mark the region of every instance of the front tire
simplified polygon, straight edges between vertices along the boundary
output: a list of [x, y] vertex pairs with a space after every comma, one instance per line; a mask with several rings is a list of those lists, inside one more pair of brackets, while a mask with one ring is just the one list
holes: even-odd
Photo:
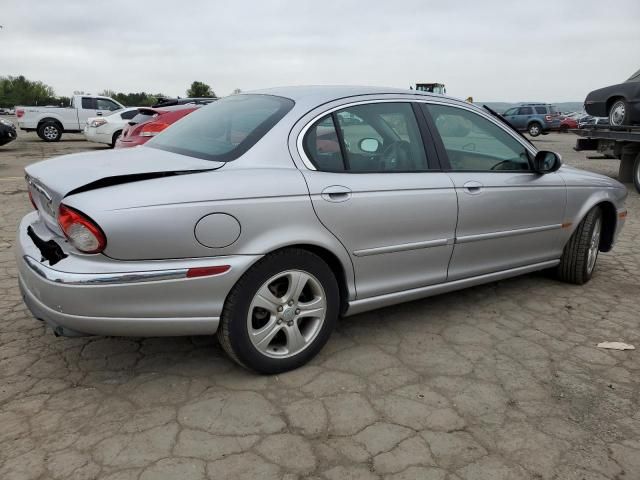
[[302, 249], [286, 249], [267, 255], [246, 272], [233, 288], [226, 300], [217, 334], [219, 341], [229, 356], [242, 366], [264, 374], [273, 374], [298, 368], [313, 358], [327, 342], [335, 326], [339, 312], [340, 298], [337, 280], [331, 269], [319, 256]]
[[613, 126], [617, 126], [630, 125], [630, 115], [631, 111], [627, 102], [623, 99], [619, 99], [612, 104], [609, 110], [608, 114], [609, 120], [609, 124]]
[[539, 136], [542, 132], [542, 126], [537, 122], [532, 122], [528, 127], [528, 132], [530, 136], [535, 137]]
[[587, 282], [591, 279], [595, 266], [599, 250], [603, 222], [601, 207], [595, 207], [590, 210], [574, 232], [564, 249], [560, 264], [557, 268], [557, 275], [559, 279], [565, 282], [581, 285]]
[[113, 134], [112, 139], [112, 141], [110, 145], [111, 149], [115, 148], [116, 143], [118, 139], [122, 133], [122, 131], [117, 131]]
[[60, 140], [62, 135], [62, 129], [58, 123], [51, 121], [46, 121], [39, 125], [37, 131], [39, 137], [46, 142], [56, 142]]

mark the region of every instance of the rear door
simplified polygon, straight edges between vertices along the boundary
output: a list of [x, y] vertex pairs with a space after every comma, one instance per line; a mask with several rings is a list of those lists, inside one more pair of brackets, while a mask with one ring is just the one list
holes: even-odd
[[449, 267], [448, 280], [455, 280], [542, 262], [559, 258], [563, 248], [561, 233], [566, 205], [566, 188], [562, 177], [556, 173], [541, 175], [531, 170], [532, 150], [496, 121], [473, 110], [460, 106], [436, 104], [422, 104], [433, 131], [439, 134], [436, 139], [440, 154], [448, 164], [444, 166], [453, 182], [457, 193], [459, 209], [454, 252]]
[[304, 169], [303, 174], [309, 187], [314, 208], [320, 220], [344, 245], [352, 258], [356, 279], [357, 298], [366, 298], [446, 281], [447, 267], [452, 252], [457, 213], [457, 201], [451, 178], [439, 170], [431, 139], [423, 140], [417, 123], [425, 119], [416, 115], [410, 102], [378, 102], [370, 101], [337, 108], [318, 117], [311, 123], [303, 137], [303, 154], [314, 169]]

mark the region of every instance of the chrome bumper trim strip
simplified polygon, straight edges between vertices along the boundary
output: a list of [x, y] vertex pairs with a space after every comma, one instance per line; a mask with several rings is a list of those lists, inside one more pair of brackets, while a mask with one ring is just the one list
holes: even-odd
[[353, 252], [353, 256], [361, 257], [380, 254], [389, 253], [412, 250], [426, 248], [442, 246], [453, 243], [453, 241], [444, 237], [443, 239], [439, 239], [403, 244], [370, 248], [366, 249], [357, 250]]
[[186, 278], [188, 269], [182, 269], [160, 270], [137, 272], [109, 273], [95, 273], [91, 274], [85, 273], [80, 274], [76, 273], [63, 272], [46, 267], [27, 255], [22, 257], [32, 271], [47, 281], [68, 285], [90, 285], [123, 284], [167, 280]]

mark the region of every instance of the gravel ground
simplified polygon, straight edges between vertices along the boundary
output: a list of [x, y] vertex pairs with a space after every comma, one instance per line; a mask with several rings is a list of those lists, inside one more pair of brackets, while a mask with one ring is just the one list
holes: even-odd
[[[292, 479], [303, 478], [348, 479], [510, 480], [525, 479], [595, 480], [640, 478], [640, 282], [640, 196], [630, 190], [628, 223], [614, 251], [600, 256], [595, 276], [587, 286], [570, 286], [538, 273], [343, 319], [324, 351], [307, 367], [270, 378], [243, 371], [227, 359], [213, 338], [56, 338], [24, 308], [18, 291], [12, 248], [16, 223], [30, 208], [21, 174], [23, 165], [45, 157], [96, 148], [77, 135], [66, 135], [59, 144], [47, 144], [22, 131], [18, 140], [0, 149], [0, 480], [17, 479]], [[588, 159], [571, 149], [575, 136], [552, 134], [536, 140], [540, 147], [561, 152], [568, 163], [615, 177], [617, 161]], [[594, 345], [607, 339], [635, 344], [639, 350], [620, 352], [597, 349]]]

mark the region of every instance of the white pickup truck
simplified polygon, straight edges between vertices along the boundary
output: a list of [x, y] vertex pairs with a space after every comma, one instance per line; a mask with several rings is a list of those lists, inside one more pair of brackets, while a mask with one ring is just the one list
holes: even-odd
[[15, 107], [19, 128], [25, 131], [35, 131], [42, 140], [49, 142], [55, 142], [60, 140], [64, 132], [81, 132], [84, 128], [88, 118], [98, 116], [107, 115], [114, 111], [124, 108], [122, 104], [108, 97], [89, 95], [73, 95], [70, 107], [55, 107], [19, 106]]

